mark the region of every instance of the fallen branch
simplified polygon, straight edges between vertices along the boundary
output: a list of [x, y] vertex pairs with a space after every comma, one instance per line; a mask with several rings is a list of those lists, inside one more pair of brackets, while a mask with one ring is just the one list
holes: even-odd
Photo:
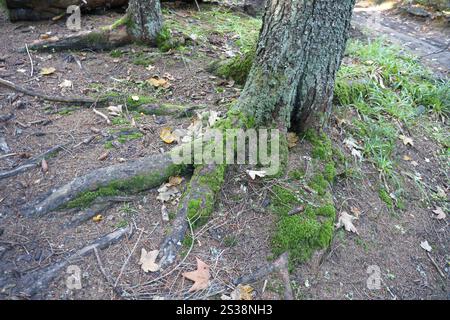
[[244, 276], [237, 279], [232, 283], [236, 285], [241, 284], [251, 284], [259, 281], [270, 274], [274, 272], [278, 272], [281, 276], [283, 280], [285, 288], [285, 300], [294, 300], [292, 289], [290, 282], [289, 276], [288, 265], [289, 258], [287, 252], [284, 252], [278, 259], [271, 263], [256, 270], [257, 271], [249, 275]]
[[60, 271], [81, 257], [84, 257], [99, 249], [104, 249], [120, 240], [125, 235], [131, 235], [132, 231], [131, 227], [119, 229], [100, 238], [89, 244], [68, 257], [61, 260], [42, 269], [31, 272], [26, 274], [18, 280], [16, 279], [0, 279], [0, 287], [9, 286], [12, 281], [15, 286], [12, 290], [14, 295], [18, 295], [28, 297], [32, 297], [40, 293], [45, 292], [45, 290], [58, 275]]
[[48, 95], [44, 93], [31, 90], [17, 85], [10, 81], [0, 78], [0, 85], [18, 92], [31, 96], [38, 97], [45, 100], [50, 101], [57, 102], [72, 103], [89, 104], [93, 104], [99, 102], [101, 102], [106, 99], [97, 99], [81, 97], [70, 97], [56, 96]]
[[60, 151], [65, 146], [61, 145], [56, 145], [58, 146], [53, 147], [47, 151], [27, 161], [22, 165], [13, 169], [8, 171], [0, 172], [0, 180], [3, 179], [14, 176], [18, 174], [26, 171], [32, 168], [36, 167], [40, 165], [42, 160], [51, 156]]
[[132, 189], [128, 186], [122, 191], [137, 192], [145, 190], [159, 186], [171, 176], [178, 174], [184, 169], [184, 166], [174, 164], [170, 154], [160, 154], [107, 167], [103, 167], [92, 171], [85, 175], [74, 179], [67, 184], [53, 190], [42, 200], [40, 199], [35, 200], [32, 204], [23, 209], [23, 214], [29, 216], [38, 216], [43, 215], [61, 206], [74, 199], [83, 192], [88, 191], [94, 191], [98, 189], [115, 183], [119, 189], [121, 183], [129, 182], [132, 179], [138, 179]]

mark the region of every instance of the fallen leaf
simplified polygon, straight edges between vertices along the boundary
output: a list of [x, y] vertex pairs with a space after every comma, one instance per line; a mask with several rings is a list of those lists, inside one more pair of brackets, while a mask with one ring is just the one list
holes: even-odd
[[170, 84], [166, 79], [154, 77], [147, 80], [147, 82], [151, 85], [156, 88], [162, 87], [163, 88], [169, 88], [170, 86]]
[[160, 133], [160, 137], [164, 142], [168, 144], [172, 144], [177, 138], [177, 136], [173, 134], [172, 129], [168, 127], [164, 127]]
[[407, 161], [411, 161], [412, 159], [410, 156], [406, 155], [404, 155], [403, 158], [403, 160]]
[[169, 202], [169, 201], [174, 199], [177, 198], [180, 192], [179, 191], [176, 187], [171, 185], [167, 183], [165, 183], [158, 189], [159, 195], [158, 193], [157, 199], [164, 203], [165, 202]]
[[296, 133], [293, 132], [289, 132], [287, 135], [288, 148], [292, 148], [296, 146], [299, 140], [299, 138]]
[[436, 209], [432, 211], [434, 212], [433, 213], [437, 216], [434, 216], [434, 218], [440, 220], [444, 220], [446, 218], [446, 214], [445, 213], [441, 207], [436, 207]]
[[198, 258], [196, 258], [197, 262], [197, 268], [195, 271], [187, 272], [183, 273], [182, 276], [190, 280], [194, 281], [194, 282], [193, 286], [189, 289], [189, 292], [194, 292], [205, 289], [208, 287], [209, 279], [210, 277], [209, 266]]
[[428, 252], [431, 252], [432, 250], [432, 249], [427, 240], [424, 241], [420, 243], [421, 248]]
[[135, 95], [134, 95], [130, 97], [132, 98], [131, 99], [134, 101], [139, 101], [140, 97]]
[[99, 214], [100, 215], [97, 215], [92, 218], [93, 222], [101, 222], [103, 220], [103, 216]]
[[68, 80], [65, 80], [59, 84], [59, 87], [64, 88], [71, 88], [73, 85], [72, 81]]
[[45, 173], [48, 172], [48, 164], [46, 160], [44, 159], [42, 159], [41, 164], [42, 171]]
[[350, 210], [357, 219], [358, 219], [361, 214], [361, 211], [356, 207], [351, 207]]
[[157, 272], [160, 268], [160, 266], [155, 262], [157, 257], [159, 253], [159, 250], [155, 250], [148, 252], [143, 248], [142, 247], [141, 254], [141, 255], [139, 263], [141, 267], [144, 272]]
[[353, 224], [353, 220], [356, 220], [357, 218], [348, 214], [348, 213], [344, 211], [340, 213], [338, 221], [338, 223], [334, 226], [338, 229], [342, 227], [344, 227], [346, 231], [351, 232], [353, 232], [359, 235], [359, 234], [356, 228]]
[[48, 67], [50, 68], [45, 67], [41, 69], [40, 74], [43, 75], [50, 75], [52, 74], [57, 70], [53, 67]]
[[230, 295], [231, 300], [253, 300], [253, 294], [252, 294], [254, 290], [250, 285], [243, 285], [239, 284], [233, 291]]
[[176, 186], [180, 185], [183, 179], [182, 177], [178, 176], [171, 176], [169, 179], [169, 184], [172, 186]]
[[414, 146], [413, 139], [404, 135], [399, 135], [399, 139], [402, 140], [402, 141], [404, 145], [408, 145], [408, 144], [412, 146]]
[[258, 171], [250, 170], [246, 170], [247, 174], [253, 179], [251, 180], [255, 180], [256, 176], [261, 177], [265, 177], [266, 175], [266, 171]]

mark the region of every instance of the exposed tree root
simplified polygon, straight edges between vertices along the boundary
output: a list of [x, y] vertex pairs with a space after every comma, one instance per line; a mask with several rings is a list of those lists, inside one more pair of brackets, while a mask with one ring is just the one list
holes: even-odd
[[132, 230], [131, 227], [119, 229], [96, 240], [87, 246], [84, 247], [68, 257], [62, 259], [58, 262], [41, 269], [26, 274], [17, 280], [5, 279], [0, 279], [0, 287], [10, 286], [11, 282], [16, 285], [12, 290], [14, 295], [18, 295], [24, 297], [32, 297], [44, 291], [59, 274], [59, 272], [81, 257], [85, 257], [98, 249], [104, 249], [120, 240], [126, 235], [131, 235]]
[[226, 166], [222, 165], [211, 164], [201, 166], [196, 169], [182, 198], [177, 210], [177, 214], [172, 226], [172, 231], [161, 243], [160, 247], [159, 262], [161, 268], [165, 268], [174, 262], [184, 239], [190, 222], [193, 224], [205, 222], [213, 210], [216, 196], [222, 185]]
[[120, 190], [126, 192], [137, 192], [156, 187], [165, 181], [171, 176], [180, 172], [185, 167], [174, 164], [170, 154], [166, 153], [135, 160], [125, 163], [97, 169], [90, 172], [82, 177], [78, 177], [61, 187], [54, 189], [43, 200], [37, 199], [34, 205], [27, 207], [23, 210], [23, 214], [29, 216], [38, 216], [43, 215], [61, 206], [74, 199], [83, 192], [88, 191], [94, 191], [102, 187], [107, 187], [111, 185]]
[[22, 165], [15, 168], [11, 170], [7, 171], [0, 172], [0, 180], [6, 178], [11, 177], [28, 170], [35, 167], [39, 166], [41, 161], [44, 159], [49, 157], [60, 151], [63, 147], [62, 145], [58, 145], [54, 147], [53, 147], [47, 151], [42, 154], [35, 157], [27, 161]]
[[122, 196], [118, 196], [116, 197], [103, 197], [95, 200], [91, 207], [78, 213], [71, 217], [70, 221], [64, 225], [64, 228], [72, 228], [77, 226], [91, 219], [102, 212], [111, 207], [114, 203], [123, 202], [127, 202], [132, 201], [136, 199], [136, 197]]
[[128, 34], [125, 25], [127, 21], [127, 17], [124, 17], [114, 24], [94, 31], [81, 31], [75, 34], [71, 34], [64, 37], [64, 38], [40, 40], [28, 46], [29, 50], [44, 51], [52, 51], [75, 50], [89, 49], [92, 50], [108, 50], [131, 43], [132, 39]]
[[59, 102], [81, 104], [91, 104], [102, 101], [102, 99], [96, 99], [84, 97], [68, 97], [48, 95], [44, 93], [28, 89], [15, 84], [13, 82], [0, 78], [0, 85], [21, 93], [31, 96], [38, 97], [48, 101]]
[[282, 278], [285, 288], [285, 300], [294, 300], [291, 284], [290, 283], [288, 267], [289, 257], [287, 252], [284, 252], [278, 259], [267, 265], [260, 268], [255, 272], [251, 274], [241, 277], [232, 282], [236, 285], [241, 284], [251, 284], [261, 280], [268, 275], [274, 272], [278, 272]]

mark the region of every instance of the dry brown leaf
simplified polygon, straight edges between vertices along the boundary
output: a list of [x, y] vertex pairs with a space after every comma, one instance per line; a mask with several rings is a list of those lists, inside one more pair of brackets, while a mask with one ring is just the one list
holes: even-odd
[[299, 139], [296, 133], [292, 132], [289, 132], [287, 135], [288, 148], [292, 148], [296, 146], [299, 140]]
[[109, 155], [109, 151], [107, 151], [105, 152], [99, 156], [98, 160], [101, 161], [102, 161], [106, 160]]
[[433, 210], [433, 213], [435, 214], [434, 218], [440, 220], [444, 220], [446, 218], [446, 214], [445, 213], [441, 207], [436, 207], [436, 208], [437, 209]]
[[162, 140], [163, 141], [168, 144], [172, 144], [175, 140], [176, 142], [177, 137], [174, 133], [173, 135], [172, 129], [168, 127], [166, 127], [162, 129], [160, 133], [160, 137]]
[[41, 164], [42, 171], [45, 173], [48, 172], [48, 164], [46, 160], [44, 159], [42, 159]]
[[353, 224], [353, 220], [357, 219], [356, 217], [352, 216], [346, 212], [344, 211], [340, 213], [339, 217], [338, 222], [335, 226], [337, 228], [344, 227], [346, 231], [351, 232], [355, 232], [353, 233], [359, 234], [356, 228]]
[[100, 215], [97, 215], [92, 218], [93, 222], [101, 222], [103, 220], [103, 216], [99, 214]]
[[41, 69], [40, 74], [43, 75], [50, 75], [52, 74], [57, 70], [53, 67], [45, 67]]
[[404, 155], [403, 158], [403, 160], [407, 161], [411, 161], [412, 159], [410, 156], [406, 155]]
[[414, 146], [414, 144], [413, 139], [404, 135], [399, 135], [399, 139], [402, 140], [402, 141], [404, 145], [408, 145], [408, 144], [412, 146]]
[[189, 292], [194, 292], [205, 289], [208, 287], [210, 275], [209, 268], [209, 266], [198, 258], [196, 258], [197, 262], [197, 268], [195, 271], [187, 272], [183, 273], [182, 276], [190, 280], [194, 281], [194, 282], [193, 286], [189, 289]]
[[355, 207], [351, 207], [350, 210], [357, 219], [358, 219], [361, 214], [361, 210], [360, 212], [359, 208]]
[[143, 248], [142, 247], [141, 254], [141, 255], [139, 263], [141, 267], [144, 272], [157, 272], [160, 268], [160, 266], [155, 262], [159, 253], [159, 250], [155, 250], [148, 252]]
[[183, 179], [182, 177], [178, 176], [173, 176], [169, 178], [169, 184], [172, 186], [176, 186], [180, 185]]
[[231, 300], [253, 300], [253, 294], [252, 294], [254, 290], [250, 285], [242, 285], [240, 284], [230, 294]]
[[170, 84], [166, 79], [154, 77], [147, 80], [147, 82], [151, 85], [156, 88], [162, 87], [163, 88], [169, 88], [170, 86]]

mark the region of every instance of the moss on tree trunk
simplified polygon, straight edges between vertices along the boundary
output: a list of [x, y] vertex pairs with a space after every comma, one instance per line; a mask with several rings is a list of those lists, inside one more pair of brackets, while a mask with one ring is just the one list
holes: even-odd
[[263, 22], [254, 63], [247, 80], [246, 85], [238, 103], [240, 109], [245, 111], [248, 115], [254, 119], [257, 125], [265, 125], [275, 123], [280, 127], [301, 131], [311, 127], [321, 128], [327, 119], [331, 109], [335, 75], [340, 65], [345, 48], [354, 4], [355, 0], [317, 0], [313, 1], [305, 0], [269, 0]]

